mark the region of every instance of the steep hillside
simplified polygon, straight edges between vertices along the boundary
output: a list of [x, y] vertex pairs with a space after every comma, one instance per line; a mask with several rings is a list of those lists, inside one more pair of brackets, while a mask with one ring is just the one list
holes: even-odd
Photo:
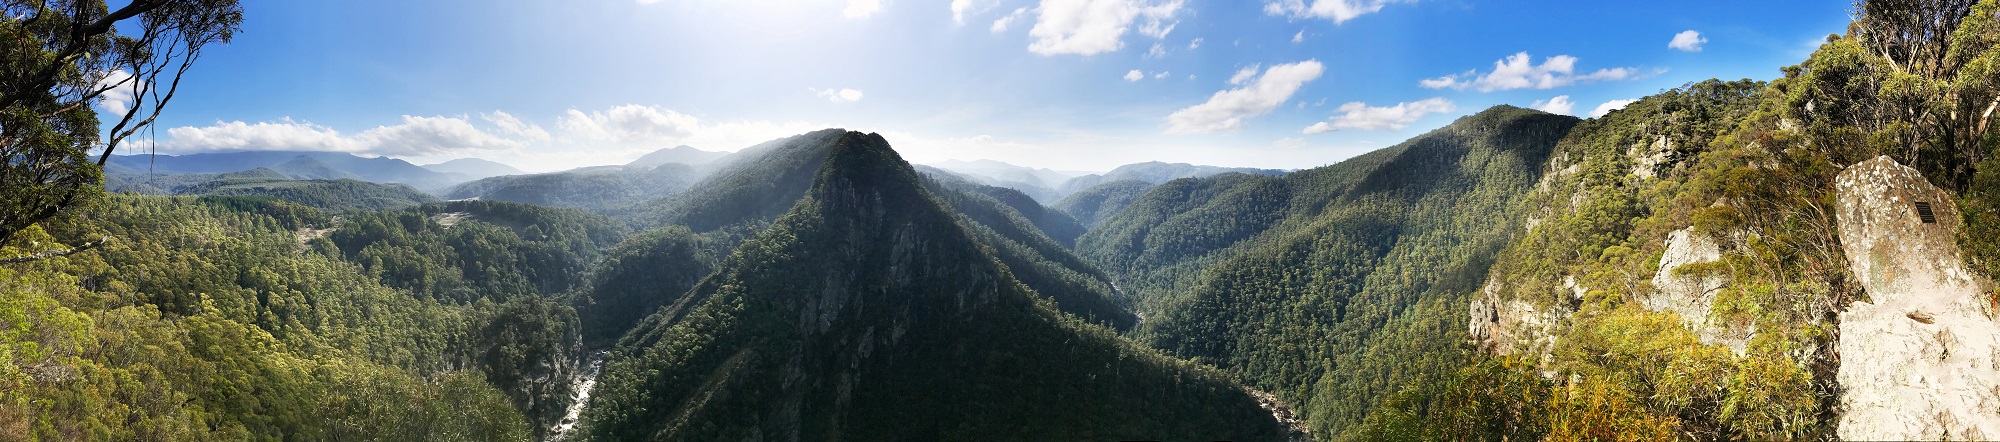
[[[1737, 439], [1991, 439], [2000, 429], [2000, 414], [1988, 405], [2000, 384], [1987, 368], [1997, 303], [1988, 285], [1995, 257], [1994, 153], [2000, 144], [1987, 121], [2000, 98], [1994, 70], [2000, 61], [2000, 1], [1962, 2], [1867, 2], [1847, 34], [1831, 36], [1810, 58], [1770, 84], [1710, 81], [1656, 95], [1580, 128], [1563, 142], [1531, 206], [1538, 222], [1505, 251], [1470, 314], [1469, 331], [1494, 352], [1533, 362], [1533, 370], [1552, 380], [1549, 392], [1511, 398], [1534, 412], [1512, 417], [1509, 425], [1547, 425], [1550, 437], [1575, 438], [1615, 431], [1665, 437]], [[1934, 33], [1910, 34], [1905, 26], [1912, 19], [1940, 27]], [[1418, 422], [1384, 418], [1382, 428], [1419, 426]]]
[[1516, 201], [1530, 190], [1551, 148], [1578, 120], [1501, 105], [1409, 141], [1337, 164], [1276, 177], [1239, 174], [1172, 181], [1154, 188], [1079, 239], [1080, 253], [1116, 275], [1149, 319], [1139, 334], [1162, 349], [1218, 365], [1302, 407], [1316, 434], [1331, 436], [1354, 424], [1397, 387], [1424, 374], [1454, 370], [1465, 302], [1523, 217]]
[[805, 192], [825, 157], [825, 147], [844, 134], [844, 130], [828, 129], [763, 143], [740, 151], [713, 173], [684, 192], [642, 204], [640, 218], [648, 225], [682, 225], [698, 233], [725, 230], [735, 232], [754, 232], [789, 209]]
[[[923, 183], [927, 191], [960, 219], [977, 241], [992, 248], [995, 255], [1020, 280], [1038, 293], [1049, 297], [1061, 310], [1091, 322], [1106, 325], [1120, 331], [1127, 331], [1137, 324], [1138, 319], [1127, 306], [1121, 303], [1108, 276], [1068, 251], [1068, 247], [1055, 241], [1045, 232], [1027, 230], [1038, 225], [1025, 219], [1028, 213], [1037, 213], [1067, 221], [1066, 216], [1046, 209], [1011, 189], [924, 177]], [[1066, 228], [1081, 230], [1072, 222], [1060, 224]], [[1013, 205], [996, 197], [1011, 197]]]
[[593, 267], [586, 285], [573, 300], [584, 328], [582, 337], [589, 348], [606, 348], [637, 324], [639, 320], [674, 302], [714, 271], [719, 260], [718, 245], [679, 226], [669, 226], [649, 230], [633, 236], [611, 248], [599, 265]]
[[1281, 428], [1251, 396], [1218, 374], [1126, 344], [1109, 331], [1061, 316], [1021, 284], [924, 190], [916, 174], [877, 135], [838, 134], [807, 195], [766, 230], [727, 258], [717, 273], [620, 343], [586, 418], [585, 429], [595, 439], [719, 440], [743, 438], [897, 440], [1011, 439], [1137, 439], [1160, 438], [1270, 440], [1282, 437]]
[[928, 186], [938, 190], [949, 189], [954, 192], [980, 196], [1004, 206], [1038, 229], [1041, 233], [1062, 244], [1065, 248], [1072, 247], [1076, 238], [1082, 234], [1084, 229], [1075, 219], [1062, 212], [1050, 209], [1019, 190], [1002, 186], [984, 185], [958, 179], [952, 176], [925, 174]]
[[1064, 213], [1086, 228], [1092, 228], [1122, 210], [1153, 187], [1156, 184], [1135, 180], [1122, 180], [1103, 183], [1072, 194], [1057, 202], [1052, 208]]
[[[1065, 215], [1051, 211], [1014, 190], [959, 181], [930, 180], [925, 185], [975, 232], [975, 238], [995, 249], [1017, 275], [1035, 291], [1056, 301], [1063, 311], [1125, 330], [1137, 321], [1119, 302], [1108, 277], [1067, 250], [1066, 241], [1055, 238], [1071, 238], [1082, 229]], [[715, 250], [727, 252], [767, 226], [804, 196], [834, 146], [848, 132], [829, 129], [760, 144], [727, 158], [718, 170], [685, 192], [636, 207], [641, 225], [683, 226], [707, 239]]]
[[[91, 209], [89, 216], [67, 217], [0, 249], [0, 257], [36, 252], [62, 238], [106, 235], [114, 239], [91, 252], [0, 268], [0, 340], [0, 439], [19, 440], [386, 440], [418, 434], [446, 440], [527, 440], [560, 412], [568, 395], [566, 348], [573, 348], [575, 317], [559, 304], [535, 294], [469, 302], [435, 302], [404, 288], [401, 282], [349, 260], [322, 234], [352, 228], [326, 212], [271, 198], [116, 196]], [[462, 247], [450, 258], [409, 257], [404, 263], [436, 274], [499, 260]], [[382, 227], [385, 237], [435, 239], [439, 232], [416, 227], [432, 220], [416, 216], [412, 222]], [[479, 240], [512, 239], [523, 253], [535, 248], [505, 231]], [[496, 220], [518, 218], [501, 210], [469, 210]]]

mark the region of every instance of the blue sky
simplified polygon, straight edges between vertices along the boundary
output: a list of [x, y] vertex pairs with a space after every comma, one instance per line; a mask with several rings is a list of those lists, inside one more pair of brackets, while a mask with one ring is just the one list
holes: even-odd
[[769, 139], [826, 127], [882, 132], [912, 162], [985, 159], [1063, 170], [1098, 170], [1149, 160], [1290, 169], [1316, 167], [1399, 142], [1493, 105], [1537, 106], [1587, 118], [1602, 105], [1709, 78], [1775, 79], [1780, 67], [1798, 63], [1828, 34], [1844, 31], [1849, 15], [1846, 1], [1555, 2], [1431, 0], [474, 0], [316, 2], [245, 0], [245, 28], [230, 45], [210, 48], [160, 122], [154, 143], [160, 153], [274, 149], [344, 151], [427, 163], [465, 157], [488, 158], [534, 172], [625, 162], [654, 149], [684, 144], [710, 150], [735, 150]]

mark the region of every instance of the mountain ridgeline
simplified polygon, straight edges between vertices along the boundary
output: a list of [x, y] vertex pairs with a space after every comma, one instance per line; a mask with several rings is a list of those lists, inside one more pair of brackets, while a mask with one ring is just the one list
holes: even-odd
[[1121, 340], [1111, 331], [1064, 316], [1019, 283], [926, 190], [918, 177], [879, 136], [840, 132], [825, 140], [831, 144], [807, 194], [793, 208], [727, 258], [715, 275], [621, 341], [585, 424], [593, 436], [606, 439], [714, 440], [743, 438], [917, 440], [1004, 438], [1047, 439], [1125, 439], [1167, 436], [1206, 439], [1271, 440], [1284, 430], [1251, 396], [1218, 373], [1173, 360]]
[[1113, 273], [1150, 319], [1136, 336], [1160, 348], [1221, 367], [1299, 406], [1318, 434], [1336, 434], [1359, 421], [1382, 398], [1421, 374], [1450, 366], [1462, 341], [1463, 306], [1523, 217], [1517, 201], [1531, 189], [1551, 149], [1579, 120], [1501, 105], [1409, 141], [1336, 164], [1275, 177], [1236, 174], [1172, 181], [1154, 188], [1080, 238], [1078, 252]]

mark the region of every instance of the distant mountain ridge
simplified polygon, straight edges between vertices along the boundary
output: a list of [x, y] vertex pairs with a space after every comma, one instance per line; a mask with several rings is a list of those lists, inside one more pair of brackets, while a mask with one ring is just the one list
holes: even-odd
[[[195, 174], [240, 172], [265, 167], [285, 173], [290, 169], [315, 175], [331, 174], [339, 175], [343, 172], [365, 181], [404, 184], [422, 190], [436, 190], [464, 181], [464, 179], [415, 165], [403, 160], [384, 157], [363, 157], [347, 153], [324, 152], [268, 151], [245, 151], [189, 154], [185, 155], [113, 155], [107, 165], [107, 173]], [[310, 158], [311, 162], [296, 161], [301, 157]]]
[[989, 160], [962, 161], [950, 160], [918, 166], [918, 170], [933, 174], [942, 171], [963, 179], [987, 185], [1017, 189], [1042, 203], [1052, 205], [1065, 198], [1101, 184], [1122, 181], [1136, 181], [1152, 184], [1161, 184], [1178, 178], [1201, 178], [1227, 173], [1239, 173], [1276, 176], [1286, 174], [1285, 170], [1210, 166], [1185, 163], [1168, 163], [1156, 161], [1124, 165], [1102, 174], [1057, 171], [1043, 168], [1034, 168]]
[[461, 158], [440, 163], [425, 165], [420, 167], [441, 173], [462, 175], [466, 180], [473, 180], [497, 176], [520, 175], [527, 173], [519, 169], [506, 164], [478, 158]]
[[1064, 182], [1057, 190], [1061, 195], [1065, 196], [1091, 188], [1100, 184], [1125, 180], [1134, 180], [1154, 184], [1161, 184], [1175, 179], [1186, 178], [1203, 178], [1226, 173], [1242, 173], [1254, 175], [1281, 176], [1287, 171], [1272, 169], [1236, 168], [1153, 161], [1124, 165], [1105, 173], [1080, 176]]
[[701, 172], [686, 164], [667, 163], [655, 166], [599, 166], [552, 173], [496, 176], [459, 184], [438, 192], [447, 199], [473, 199], [506, 201], [549, 206], [575, 208], [600, 213], [606, 213], [627, 208], [644, 201], [680, 192], [702, 176]]
[[727, 152], [707, 151], [683, 145], [670, 148], [664, 148], [647, 154], [627, 164], [628, 167], [652, 167], [667, 164], [675, 163], [693, 166], [702, 166], [731, 154]]

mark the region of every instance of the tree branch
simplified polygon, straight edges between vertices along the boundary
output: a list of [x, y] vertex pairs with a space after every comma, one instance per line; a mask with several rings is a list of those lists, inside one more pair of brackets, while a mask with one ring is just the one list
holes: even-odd
[[97, 248], [109, 242], [111, 236], [105, 236], [97, 240], [89, 241], [72, 248], [67, 249], [51, 250], [28, 255], [14, 257], [10, 258], [0, 259], [0, 264], [13, 264], [71, 255]]

